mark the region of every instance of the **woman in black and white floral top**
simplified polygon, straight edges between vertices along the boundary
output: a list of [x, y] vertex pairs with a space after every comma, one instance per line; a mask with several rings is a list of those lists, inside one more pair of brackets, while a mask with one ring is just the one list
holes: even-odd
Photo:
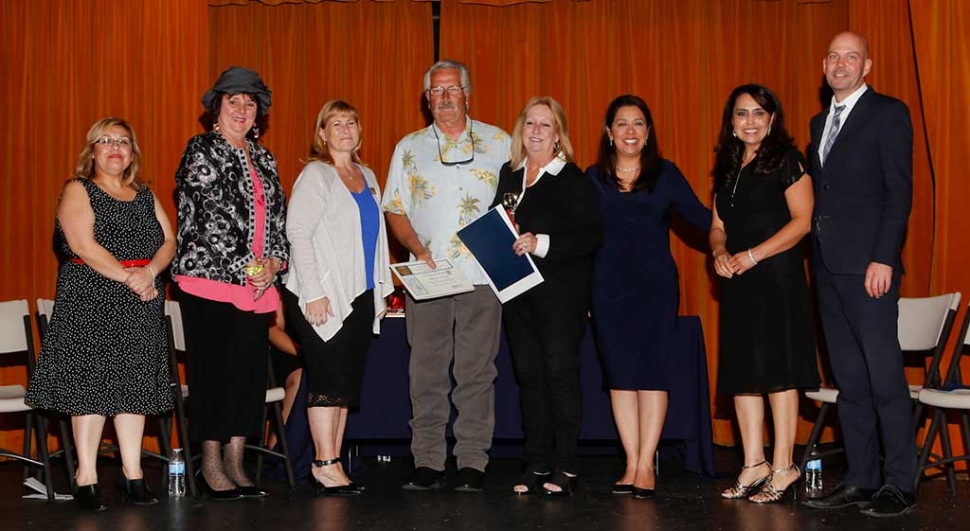
[[257, 143], [259, 128], [257, 122], [265, 117], [271, 103], [270, 92], [255, 71], [234, 67], [227, 69], [202, 101], [213, 121], [212, 130], [189, 140], [176, 176], [178, 207], [177, 253], [171, 271], [179, 286], [188, 355], [187, 375], [190, 392], [190, 438], [202, 444], [203, 460], [199, 478], [203, 492], [216, 499], [266, 496], [267, 492], [255, 486], [245, 473], [242, 462], [246, 437], [259, 437], [262, 432], [262, 413], [267, 377], [268, 329], [280, 299], [272, 283], [287, 261], [289, 250], [285, 235], [285, 201], [273, 155]]

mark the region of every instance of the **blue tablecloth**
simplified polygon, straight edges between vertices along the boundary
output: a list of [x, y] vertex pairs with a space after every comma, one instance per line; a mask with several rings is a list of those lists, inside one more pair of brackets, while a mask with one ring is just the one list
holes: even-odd
[[[714, 476], [713, 445], [706, 354], [700, 319], [695, 316], [678, 318], [678, 346], [673, 365], [668, 411], [662, 439], [680, 442], [686, 470]], [[346, 439], [410, 439], [409, 420], [411, 416], [408, 382], [409, 347], [407, 343], [404, 318], [385, 318], [382, 323], [382, 334], [374, 340], [366, 362], [360, 410], [348, 416]], [[581, 440], [614, 440], [618, 437], [602, 372], [590, 330], [587, 330], [582, 347], [581, 358], [583, 409]], [[497, 362], [498, 372], [495, 409], [496, 421], [494, 437], [498, 439], [522, 439], [522, 434], [517, 385], [514, 380], [508, 346], [503, 334]]]

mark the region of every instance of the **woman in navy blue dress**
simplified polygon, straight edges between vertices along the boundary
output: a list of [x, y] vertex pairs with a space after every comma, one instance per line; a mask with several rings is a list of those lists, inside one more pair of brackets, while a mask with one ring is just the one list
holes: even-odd
[[626, 470], [612, 488], [615, 494], [631, 493], [640, 498], [651, 497], [655, 486], [654, 457], [665, 420], [669, 382], [668, 362], [675, 339], [674, 333], [679, 303], [678, 273], [669, 246], [670, 217], [675, 211], [700, 231], [708, 232], [712, 213], [698, 199], [682, 174], [673, 163], [661, 158], [652, 117], [646, 103], [638, 96], [624, 95], [616, 98], [607, 110], [597, 164], [586, 170], [597, 192], [604, 218], [605, 240], [595, 259], [592, 300], [592, 314], [597, 345], [609, 382], [613, 412], [626, 457]]

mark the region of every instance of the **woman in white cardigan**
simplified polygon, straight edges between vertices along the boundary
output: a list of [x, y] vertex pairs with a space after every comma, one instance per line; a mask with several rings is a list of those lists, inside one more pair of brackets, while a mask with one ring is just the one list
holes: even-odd
[[291, 247], [291, 261], [283, 295], [288, 319], [293, 323], [305, 358], [308, 394], [307, 401], [309, 423], [315, 449], [312, 473], [318, 493], [335, 496], [354, 496], [363, 490], [348, 479], [339, 458], [348, 409], [358, 404], [365, 359], [373, 334], [379, 333], [379, 320], [385, 313], [385, 298], [393, 289], [388, 266], [388, 250], [384, 220], [379, 210], [380, 192], [374, 173], [362, 164], [358, 154], [362, 136], [357, 110], [346, 102], [334, 100], [322, 106], [316, 121], [309, 161], [295, 183], [289, 204], [286, 231]]

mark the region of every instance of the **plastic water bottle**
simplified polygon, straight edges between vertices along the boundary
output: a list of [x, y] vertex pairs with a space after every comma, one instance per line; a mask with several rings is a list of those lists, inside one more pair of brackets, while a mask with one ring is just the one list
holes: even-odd
[[823, 487], [823, 472], [822, 461], [813, 454], [813, 458], [806, 464], [805, 477], [805, 485], [806, 495], [810, 498], [818, 497], [822, 495]]
[[183, 456], [183, 452], [181, 448], [173, 449], [172, 456], [168, 464], [168, 493], [169, 497], [178, 498], [184, 497], [186, 492], [186, 482], [185, 461]]

